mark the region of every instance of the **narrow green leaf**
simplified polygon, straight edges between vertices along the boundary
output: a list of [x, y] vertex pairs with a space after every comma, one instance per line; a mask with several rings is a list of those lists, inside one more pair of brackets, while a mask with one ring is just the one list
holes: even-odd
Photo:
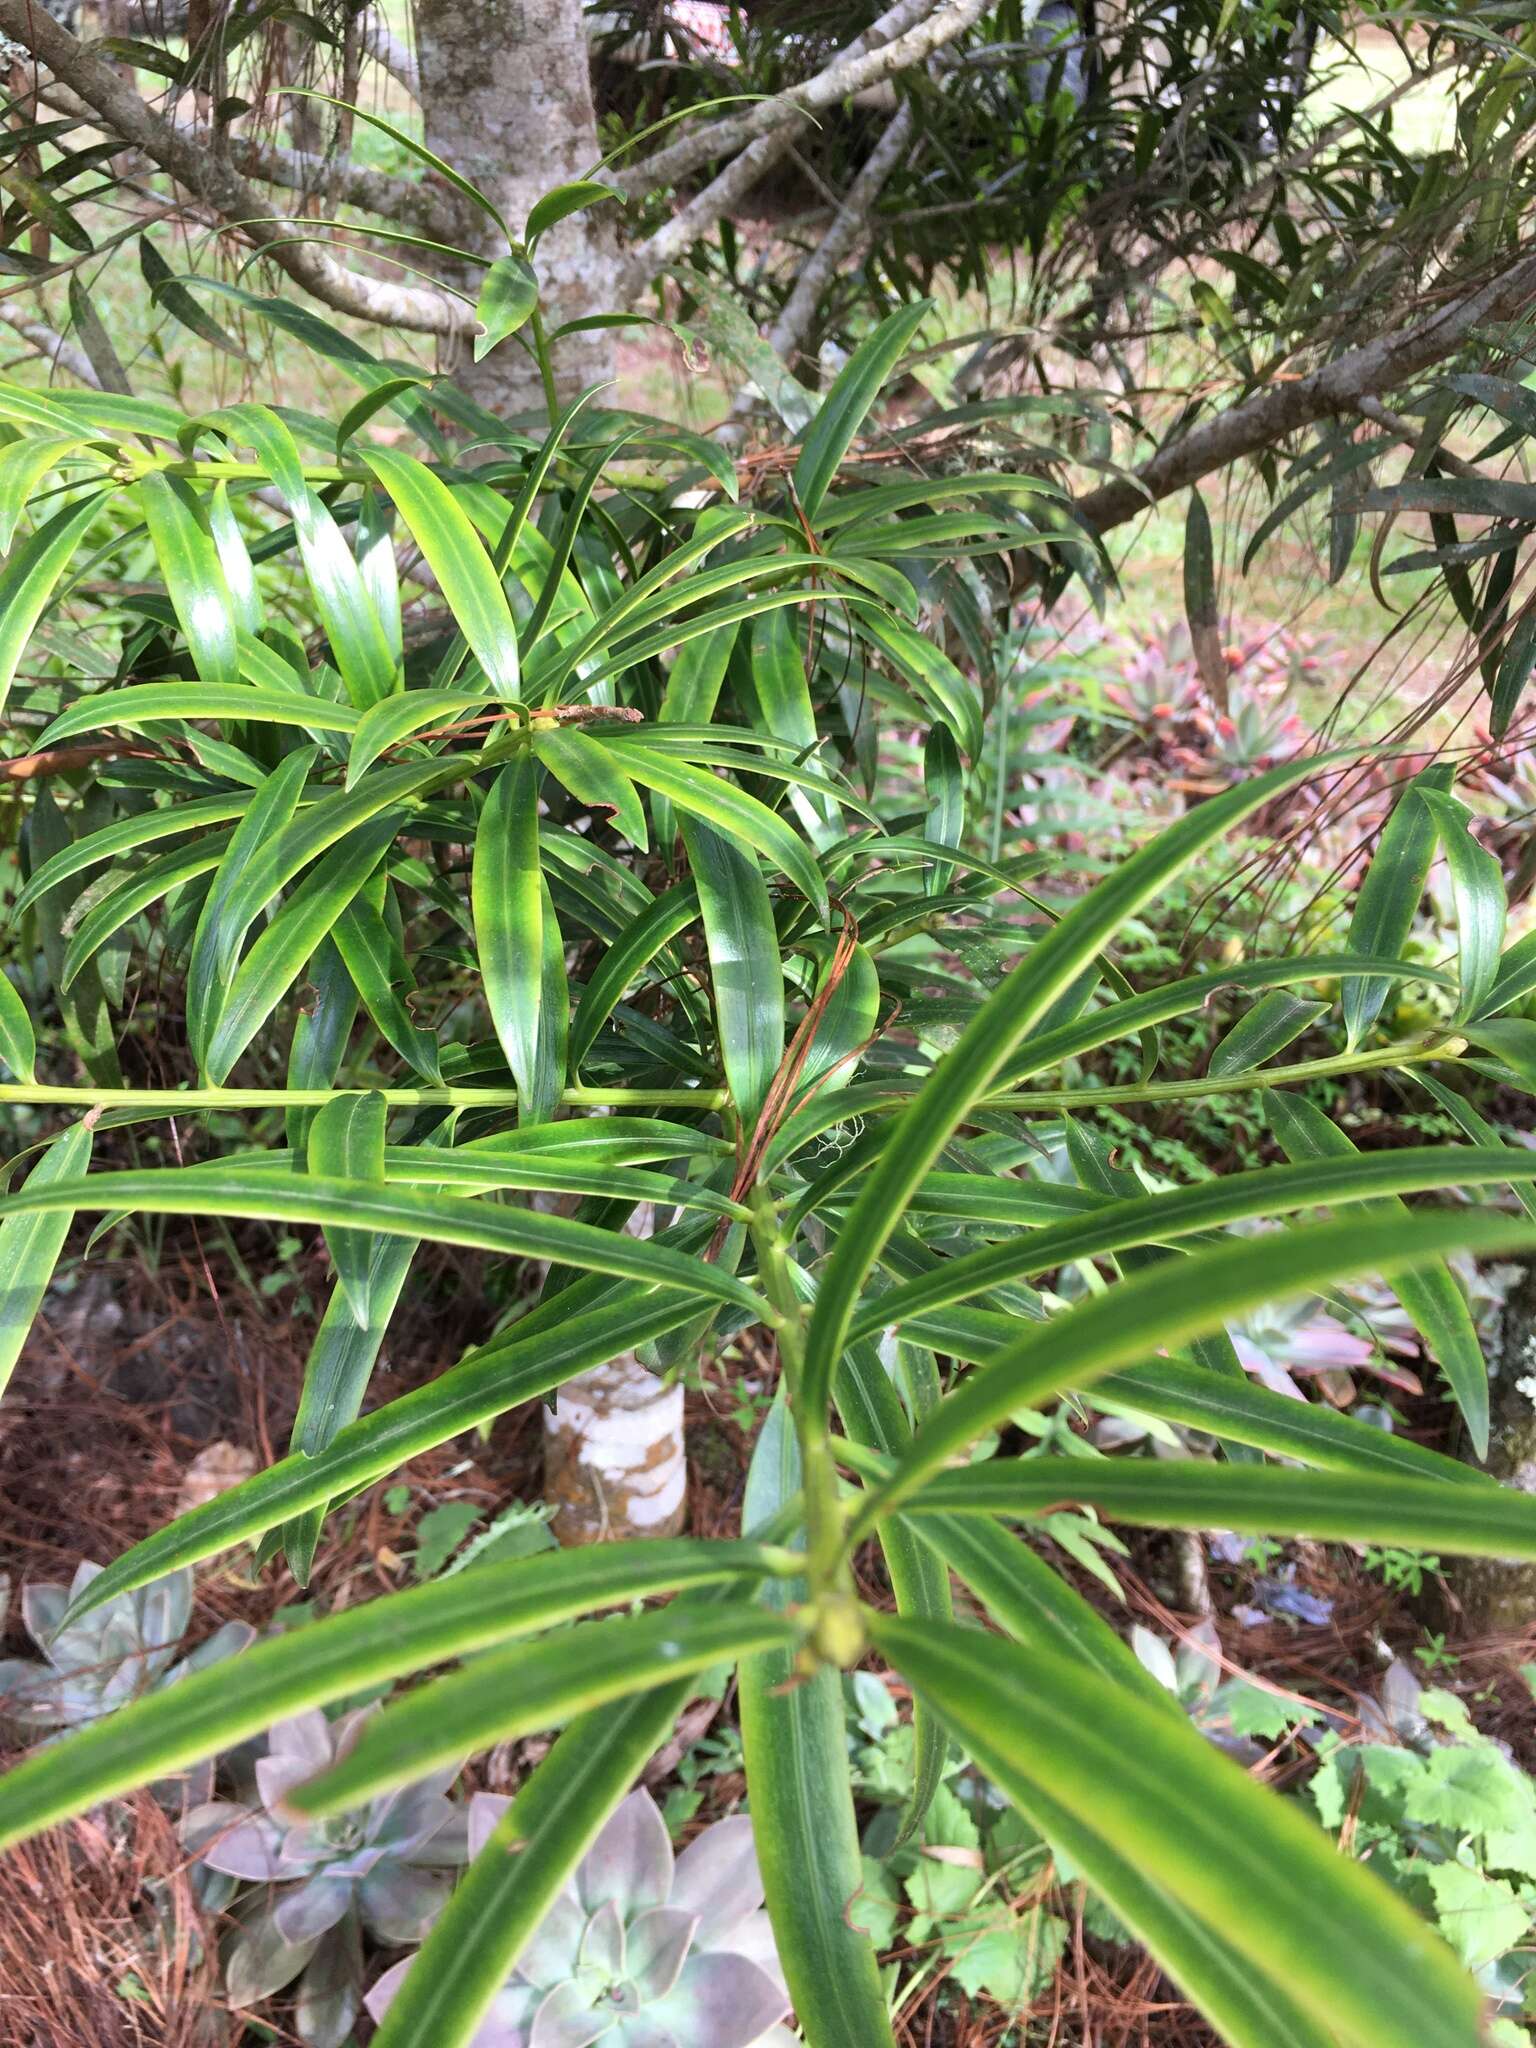
[[343, 913], [365, 884], [406, 820], [404, 811], [386, 811], [353, 828], [312, 869], [259, 934], [233, 974], [207, 1044], [204, 1066], [210, 1085], [220, 1086], [328, 933], [338, 929]]
[[236, 404], [207, 414], [199, 424], [220, 430], [238, 445], [249, 446], [272, 477], [292, 519], [302, 560], [331, 649], [352, 703], [362, 710], [391, 696], [401, 687], [397, 658], [359, 566], [332, 515], [307, 482], [296, 443], [287, 425], [270, 409], [252, 404]]
[[573, 1073], [579, 1069], [616, 1004], [647, 965], [699, 916], [699, 894], [693, 884], [684, 884], [658, 897], [626, 925], [604, 955], [585, 987], [571, 1029], [570, 1062]]
[[417, 1024], [406, 1002], [414, 984], [399, 933], [384, 914], [385, 878], [376, 872], [338, 915], [331, 937], [364, 1008], [388, 1044], [429, 1084], [441, 1085], [440, 1049], [437, 1037]]
[[233, 1746], [296, 1712], [599, 1609], [691, 1585], [721, 1583], [778, 1569], [778, 1555], [755, 1544], [654, 1541], [555, 1552], [476, 1568], [448, 1579], [376, 1600], [251, 1646], [232, 1664], [192, 1674], [165, 1690], [132, 1703], [59, 1745], [37, 1752], [0, 1781], [0, 1845], [8, 1845], [116, 1794]]
[[[839, 1672], [825, 1665], [809, 1678], [796, 1672], [794, 1644], [787, 1640], [743, 1661], [738, 1682], [738, 1703], [756, 1848], [780, 1962], [809, 2048], [890, 2048], [893, 2040], [873, 1944], [852, 1922], [864, 1877], [848, 1772], [846, 1723]], [[758, 1437], [748, 1481], [742, 1524], [749, 1534], [769, 1523], [800, 1490], [800, 1463], [789, 1412], [782, 1389]], [[804, 1593], [803, 1583], [777, 1582], [769, 1595], [784, 1604]]]
[[0, 574], [0, 710], [4, 705], [32, 634], [59, 581], [86, 532], [106, 501], [99, 491], [56, 512], [11, 555]]
[[622, 200], [622, 194], [611, 186], [592, 179], [580, 179], [561, 184], [542, 196], [530, 209], [524, 229], [524, 242], [532, 249], [540, 237], [560, 221], [575, 213], [607, 200]]
[[1327, 1003], [1298, 997], [1285, 990], [1275, 990], [1260, 998], [1212, 1050], [1207, 1071], [1212, 1077], [1251, 1072], [1301, 1036], [1329, 1007]]
[[472, 904], [484, 989], [493, 1024], [520, 1093], [520, 1121], [547, 1122], [563, 1084], [563, 1074], [554, 1070], [549, 1029], [545, 1019], [545, 888], [541, 873], [537, 814], [539, 766], [526, 751], [501, 770], [482, 811], [475, 838], [472, 885]]
[[240, 672], [236, 615], [217, 548], [197, 499], [184, 479], [157, 470], [142, 477], [135, 493], [150, 534], [169, 595], [198, 675], [208, 683], [227, 685], [237, 683]]
[[14, 1082], [26, 1084], [35, 1080], [35, 1035], [30, 1015], [14, 984], [6, 974], [0, 972], [0, 1057]]
[[[257, 864], [263, 851], [296, 814], [306, 779], [318, 756], [318, 747], [305, 747], [288, 754], [252, 794], [235, 829], [199, 918], [189, 958], [185, 999], [188, 1035], [198, 1065], [205, 1068], [209, 1049], [251, 919], [240, 909], [241, 881]], [[252, 908], [253, 917], [273, 892], [267, 890]]]
[[520, 675], [517, 639], [505, 591], [475, 529], [447, 486], [417, 459], [401, 451], [371, 445], [360, 452], [396, 506], [437, 579], [451, 612], [496, 696], [514, 700], [518, 695]]
[[530, 263], [521, 255], [508, 255], [496, 259], [489, 267], [482, 282], [475, 312], [479, 330], [474, 340], [473, 357], [478, 363], [497, 346], [526, 324], [539, 301], [539, 282]]
[[1374, 1272], [1390, 1277], [1456, 1249], [1488, 1253], [1521, 1249], [1536, 1241], [1531, 1220], [1449, 1210], [1352, 1217], [1348, 1222], [1303, 1226], [1205, 1250], [1180, 1261], [1162, 1261], [1029, 1331], [961, 1383], [919, 1429], [910, 1450], [860, 1519], [863, 1525], [908, 1498], [931, 1472], [1009, 1414], [1067, 1388], [1084, 1387], [1111, 1371], [1221, 1328], [1226, 1321], [1263, 1302], [1310, 1291], [1355, 1274]]
[[1502, 739], [1509, 727], [1536, 662], [1536, 608], [1528, 608], [1518, 621], [1503, 647], [1490, 698], [1490, 731], [1494, 739]]
[[342, 1428], [322, 1451], [294, 1455], [182, 1516], [109, 1564], [81, 1601], [79, 1612], [267, 1532], [384, 1476], [418, 1455], [527, 1401], [541, 1397], [566, 1380], [689, 1321], [697, 1312], [697, 1298], [690, 1293], [629, 1287], [599, 1306], [579, 1312], [572, 1305], [558, 1326], [496, 1340], [427, 1385]]
[[[1436, 765], [1426, 770], [1402, 791], [1381, 835], [1377, 851], [1359, 891], [1349, 931], [1349, 944], [1354, 951], [1391, 957], [1401, 956], [1420, 904], [1436, 842], [1436, 826], [1420, 792], [1448, 788], [1452, 769]], [[1350, 1049], [1356, 1047], [1379, 1017], [1389, 986], [1378, 978], [1346, 981], [1342, 992], [1343, 1010]]]
[[1431, 816], [1447, 861], [1456, 905], [1461, 993], [1458, 1016], [1476, 1016], [1497, 979], [1506, 923], [1506, 902], [1503, 875], [1499, 860], [1470, 836], [1471, 813], [1459, 798], [1427, 788], [1419, 793]]
[[1117, 1459], [1064, 1461], [993, 1459], [932, 1478], [914, 1499], [912, 1512], [1030, 1518], [1067, 1501], [1092, 1507], [1113, 1521], [1158, 1528], [1225, 1528], [1244, 1533], [1358, 1543], [1383, 1543], [1476, 1556], [1525, 1559], [1536, 1557], [1536, 1501], [1513, 1487], [1464, 1488], [1393, 1476], [1296, 1471], [1275, 1467], [1212, 1464], [1190, 1459]]
[[753, 1131], [784, 1053], [785, 1007], [783, 971], [771, 902], [757, 861], [730, 840], [685, 814], [681, 825], [702, 911], [713, 986], [719, 1049], [727, 1083], [744, 1137]]
[[982, 710], [978, 689], [928, 637], [892, 618], [867, 609], [857, 616], [856, 630], [860, 637], [875, 646], [909, 685], [930, 716], [947, 727], [960, 749], [974, 762], [979, 756], [982, 744]]
[[[6, 1277], [0, 1296], [0, 1393], [6, 1387], [47, 1289], [73, 1219], [68, 1210], [17, 1216], [0, 1223], [0, 1269]], [[82, 1120], [52, 1142], [30, 1174], [26, 1187], [41, 1190], [82, 1175], [89, 1163], [92, 1147], [91, 1121]]]
[[[1262, 1168], [1091, 1207], [1085, 1213], [1055, 1218], [1061, 1191], [1030, 1188], [1027, 1183], [987, 1184], [978, 1176], [933, 1175], [913, 1199], [914, 1210], [1008, 1223], [1045, 1222], [1047, 1227], [947, 1259], [861, 1306], [849, 1325], [857, 1337], [1023, 1277], [1046, 1273], [1063, 1264], [1147, 1244], [1167, 1245], [1228, 1224], [1344, 1202], [1379, 1203], [1400, 1193], [1536, 1180], [1536, 1157], [1517, 1147], [1423, 1147], [1361, 1155], [1339, 1131], [1327, 1151], [1320, 1136], [1303, 1149], [1303, 1128], [1292, 1115], [1297, 1149], [1286, 1166]], [[1280, 1125], [1300, 1101], [1302, 1117], [1312, 1106], [1276, 1090], [1271, 1106], [1281, 1140], [1290, 1153], [1290, 1125]], [[954, 1201], [944, 1199], [950, 1186], [958, 1189]]]
[[687, 1679], [597, 1710], [570, 1723], [518, 1793], [467, 1874], [456, 1887], [394, 1999], [376, 2039], [379, 2048], [406, 2048], [429, 2040], [435, 2048], [466, 2048], [522, 1952], [545, 1919], [579, 1860], [622, 1795], [671, 1733], [694, 1688]]
[[9, 554], [18, 526], [42, 480], [85, 444], [89, 437], [85, 432], [28, 435], [0, 451], [0, 554]]
[[[1479, 1458], [1486, 1458], [1489, 1429], [1488, 1371], [1473, 1319], [1460, 1285], [1442, 1260], [1399, 1274], [1395, 1291], [1431, 1354], [1441, 1365], [1452, 1394], [1463, 1415]], [[1337, 1125], [1304, 1096], [1275, 1091], [1268, 1107], [1271, 1122], [1282, 1148], [1291, 1160], [1357, 1156], [1357, 1147]], [[1407, 1206], [1394, 1196], [1381, 1202], [1379, 1214], [1407, 1216]], [[1454, 1149], [1446, 1147], [1441, 1156], [1454, 1158]]]
[[922, 301], [888, 317], [854, 351], [829, 390], [805, 432], [791, 483], [800, 509], [812, 526], [849, 448], [882, 388], [930, 311], [932, 302]]
[[[363, 1095], [338, 1095], [320, 1109], [311, 1125], [308, 1140], [308, 1164], [320, 1177], [383, 1184], [385, 1176], [385, 1148], [386, 1106], [382, 1095], [373, 1090]], [[338, 1283], [359, 1328], [367, 1329], [371, 1317], [370, 1270], [375, 1244], [367, 1234], [345, 1229], [329, 1231], [326, 1240], [337, 1272]]]
[[772, 811], [742, 790], [690, 762], [660, 754], [651, 747], [605, 736], [599, 744], [610, 749], [627, 776], [670, 799], [676, 809], [702, 821], [723, 838], [743, 841], [780, 869], [824, 916], [827, 912], [826, 884], [816, 864], [800, 838]]
[[633, 783], [617, 764], [613, 753], [577, 729], [537, 730], [533, 749], [540, 762], [578, 801], [598, 812], [608, 812], [627, 840], [642, 852], [648, 851], [649, 839], [643, 807]]
[[132, 685], [104, 691], [75, 703], [57, 717], [41, 738], [40, 745], [53, 746], [70, 737], [114, 726], [129, 730], [168, 720], [235, 720], [289, 725], [318, 731], [353, 732], [358, 725], [358, 713], [350, 707], [307, 695], [298, 690], [281, 692], [237, 682], [227, 684], [179, 683]]
[[1128, 918], [1241, 818], [1309, 773], [1316, 764], [1290, 763], [1196, 808], [1098, 884], [1036, 943], [987, 1000], [954, 1049], [941, 1060], [900, 1119], [848, 1218], [825, 1272], [807, 1337], [806, 1378], [800, 1394], [818, 1412], [825, 1402], [861, 1289], [909, 1200], [951, 1136], [1055, 1000], [1074, 983]]
[[[1446, 1947], [1415, 1912], [1361, 1865], [1348, 1860], [1299, 1810], [1258, 1785], [1186, 1723], [1075, 1662], [1034, 1645], [1027, 1649], [973, 1631], [878, 1618], [871, 1625], [878, 1648], [941, 1712], [955, 1735], [1023, 1812], [1080, 1856], [1086, 1877], [1151, 1945], [1161, 1941], [1167, 1921], [1146, 1903], [1154, 1893], [1233, 1949], [1255, 1979], [1297, 2004], [1326, 2039], [1330, 2031], [1351, 2048], [1477, 2048], [1481, 1999]], [[1275, 2035], [1250, 2032], [1224, 1995], [1212, 2012], [1237, 2048]], [[1356, 1960], [1341, 1974], [1333, 1960], [1343, 1951]], [[1099, 1841], [1114, 1844], [1111, 1857], [1095, 1853]], [[1140, 1872], [1142, 1883], [1125, 1883], [1127, 1868]], [[1207, 1996], [1203, 1974], [1188, 1987]], [[1079, 1824], [1062, 1836], [1060, 1817]]]
[[802, 1636], [797, 1623], [759, 1607], [737, 1603], [668, 1610], [587, 1625], [536, 1644], [483, 1655], [463, 1671], [425, 1686], [392, 1704], [365, 1728], [349, 1754], [321, 1776], [290, 1791], [285, 1803], [316, 1818], [340, 1812], [431, 1769], [497, 1743], [556, 1726], [581, 1713], [742, 1656], [778, 1648], [793, 1650]]
[[311, 1223], [425, 1238], [637, 1279], [648, 1285], [674, 1287], [760, 1313], [763, 1301], [747, 1283], [691, 1255], [566, 1218], [479, 1201], [435, 1195], [394, 1183], [379, 1187], [306, 1175], [197, 1166], [95, 1174], [61, 1189], [29, 1187], [0, 1199], [0, 1217], [43, 1209], [133, 1209], [147, 1213], [244, 1216], [257, 1220]]
[[162, 307], [198, 338], [221, 352], [242, 362], [249, 360], [244, 349], [203, 308], [154, 247], [147, 234], [139, 237], [140, 268], [145, 284], [149, 287], [151, 303]]

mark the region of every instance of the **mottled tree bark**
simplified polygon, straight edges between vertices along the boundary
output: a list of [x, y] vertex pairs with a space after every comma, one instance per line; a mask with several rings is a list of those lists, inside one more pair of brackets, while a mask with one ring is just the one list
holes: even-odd
[[[599, 156], [582, 0], [414, 0], [420, 90], [426, 144], [490, 196], [519, 235], [532, 204], [549, 189], [590, 172]], [[547, 326], [618, 307], [615, 208], [602, 206], [571, 216], [541, 240], [536, 258]], [[456, 367], [456, 380], [490, 410], [502, 416], [541, 409], [544, 393], [530, 353], [513, 339], [476, 365], [466, 359]], [[555, 348], [556, 379], [561, 400], [612, 374], [612, 339], [602, 332], [566, 339]], [[484, 248], [497, 249], [496, 231], [487, 219]]]

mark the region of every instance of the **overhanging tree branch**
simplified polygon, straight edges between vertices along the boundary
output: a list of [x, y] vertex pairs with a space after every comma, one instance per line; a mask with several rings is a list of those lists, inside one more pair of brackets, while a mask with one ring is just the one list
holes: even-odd
[[813, 112], [831, 106], [926, 59], [968, 29], [986, 13], [992, 0], [900, 0], [818, 74], [736, 115], [710, 125], [661, 150], [613, 181], [630, 197], [643, 196], [683, 179], [713, 160], [732, 153], [775, 130], [794, 125]]
[[1113, 481], [1077, 500], [1076, 514], [1099, 534], [1134, 518], [1152, 504], [1192, 485], [1207, 475], [1278, 444], [1288, 436], [1323, 419], [1362, 412], [1364, 402], [1396, 388], [1450, 357], [1481, 325], [1514, 317], [1536, 299], [1536, 254], [1525, 255], [1477, 290], [1459, 296], [1420, 322], [1393, 331], [1343, 353], [1307, 375], [1273, 383], [1165, 445], [1130, 478]]
[[293, 240], [287, 225], [271, 218], [271, 208], [226, 157], [206, 148], [153, 111], [112, 66], [51, 18], [35, 0], [0, 0], [0, 32], [24, 47], [90, 108], [106, 129], [140, 151], [276, 263], [300, 287], [335, 311], [416, 332], [456, 337], [474, 331], [473, 310], [447, 292], [363, 276], [344, 265], [319, 244]]

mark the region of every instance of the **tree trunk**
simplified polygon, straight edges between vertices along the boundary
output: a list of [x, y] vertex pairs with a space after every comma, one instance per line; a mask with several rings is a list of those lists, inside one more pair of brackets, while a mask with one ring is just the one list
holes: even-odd
[[[1536, 1262], [1524, 1262], [1524, 1271], [1504, 1302], [1499, 1339], [1489, 1347], [1494, 1356], [1490, 1442], [1487, 1470], [1497, 1478], [1525, 1492], [1536, 1493]], [[1473, 1639], [1524, 1634], [1536, 1618], [1536, 1563], [1482, 1558], [1455, 1559], [1445, 1575], [1461, 1611], [1462, 1632]]]
[[[533, 204], [547, 191], [591, 171], [599, 156], [582, 0], [413, 0], [425, 142], [493, 200], [518, 236]], [[616, 309], [617, 259], [615, 208], [604, 205], [570, 216], [541, 239], [536, 258], [546, 325], [551, 331], [570, 319]], [[455, 366], [456, 381], [490, 411], [502, 416], [543, 410], [544, 394], [531, 353], [514, 337], [477, 365], [467, 359]], [[555, 346], [556, 381], [561, 401], [612, 375], [612, 338], [602, 331], [569, 338]], [[495, 227], [486, 220], [485, 253], [502, 253]]]

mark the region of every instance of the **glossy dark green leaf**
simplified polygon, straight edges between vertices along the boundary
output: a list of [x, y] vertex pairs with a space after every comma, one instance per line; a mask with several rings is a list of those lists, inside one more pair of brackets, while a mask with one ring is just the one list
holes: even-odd
[[[1476, 2048], [1481, 1997], [1442, 1941], [1410, 1907], [1363, 1866], [1349, 1859], [1293, 1805], [1258, 1785], [1187, 1724], [1072, 1659], [962, 1629], [878, 1617], [872, 1628], [878, 1648], [941, 1712], [956, 1737], [1027, 1816], [1051, 1833], [1060, 1814], [1082, 1824], [1064, 1838], [1091, 1882], [1156, 1950], [1163, 1919], [1142, 1916], [1147, 1885], [1233, 1948], [1259, 1983], [1269, 1985], [1350, 2048]], [[1228, 1996], [1212, 2009], [1235, 2048], [1275, 2036], [1248, 2031]], [[1342, 1946], [1356, 1963], [1343, 1974], [1332, 1965]], [[1146, 1885], [1124, 1883], [1126, 1866], [1139, 1872]], [[1109, 1858], [1094, 1853], [1097, 1839], [1114, 1844]], [[1187, 1987], [1199, 1997], [1209, 1993], [1199, 1977]]]
[[[1364, 953], [1398, 958], [1405, 946], [1422, 897], [1436, 841], [1435, 823], [1419, 791], [1448, 789], [1452, 769], [1433, 765], [1403, 790], [1383, 830], [1377, 850], [1358, 893], [1349, 933], [1351, 949]], [[1342, 993], [1343, 1010], [1350, 1048], [1356, 1047], [1378, 1018], [1388, 992], [1388, 983], [1374, 978], [1346, 981]]]
[[248, 360], [245, 350], [206, 311], [160, 255], [146, 234], [139, 238], [140, 269], [153, 304], [161, 307], [201, 340], [225, 354], [243, 362]]
[[[310, 1168], [323, 1178], [372, 1182], [382, 1186], [385, 1176], [385, 1135], [387, 1116], [385, 1101], [377, 1091], [361, 1094], [336, 1096], [319, 1110], [309, 1130], [307, 1155]], [[371, 1318], [370, 1287], [374, 1242], [365, 1233], [336, 1228], [327, 1233], [327, 1242], [336, 1271], [339, 1287], [359, 1328], [367, 1329]]]
[[1473, 838], [1469, 829], [1472, 815], [1460, 800], [1446, 793], [1425, 788], [1420, 796], [1434, 823], [1449, 868], [1456, 908], [1461, 993], [1458, 1014], [1475, 1017], [1496, 981], [1505, 932], [1506, 902], [1503, 875], [1499, 860]]
[[[0, 1271], [5, 1275], [0, 1294], [0, 1393], [8, 1382], [50, 1282], [73, 1218], [68, 1210], [19, 1215], [0, 1222]], [[80, 1177], [89, 1164], [92, 1148], [92, 1121], [82, 1120], [52, 1142], [33, 1168], [26, 1185], [40, 1190]]]
[[642, 852], [648, 850], [649, 837], [643, 808], [633, 783], [619, 766], [613, 754], [576, 728], [538, 731], [533, 750], [541, 764], [582, 804], [590, 806], [596, 814], [608, 813], [625, 838]]
[[517, 638], [503, 586], [474, 527], [448, 487], [421, 462], [402, 451], [371, 445], [361, 454], [389, 495], [437, 579], [454, 618], [496, 696], [510, 700], [518, 695], [520, 675]]
[[500, 771], [480, 816], [475, 842], [472, 900], [482, 978], [494, 1027], [520, 1092], [520, 1120], [535, 1123], [547, 1121], [564, 1083], [563, 1064], [556, 1068], [550, 1018], [546, 1014], [546, 892], [540, 865], [538, 826], [539, 763], [525, 751]]
[[478, 327], [473, 350], [474, 360], [478, 362], [526, 324], [538, 303], [539, 295], [538, 279], [526, 258], [518, 255], [507, 255], [496, 259], [489, 267], [482, 282], [475, 310]]
[[837, 376], [805, 432], [792, 480], [796, 500], [806, 519], [814, 526], [818, 513], [849, 448], [871, 410], [880, 391], [908, 347], [931, 308], [925, 300], [891, 315], [857, 348]]
[[30, 1013], [9, 976], [0, 972], [0, 1056], [13, 1082], [30, 1084], [35, 1078], [35, 1036]]
[[235, 612], [216, 545], [199, 502], [184, 479], [156, 470], [141, 478], [136, 493], [171, 600], [199, 676], [209, 683], [227, 685], [238, 682], [240, 669]]
[[530, 209], [524, 229], [524, 239], [531, 250], [540, 237], [561, 220], [603, 201], [621, 199], [622, 195], [611, 186], [592, 179], [579, 179], [560, 185], [543, 195]]
[[785, 1010], [784, 979], [771, 901], [756, 859], [686, 813], [681, 824], [702, 912], [709, 958], [721, 1061], [743, 1135], [752, 1133], [784, 1054]]
[[[797, 1679], [792, 1642], [743, 1660], [738, 1682], [738, 1704], [755, 1841], [778, 1953], [809, 2048], [889, 2048], [893, 2039], [873, 1945], [853, 1923], [852, 1908], [864, 1881], [848, 1771], [846, 1723], [840, 1676], [831, 1666]], [[743, 1511], [743, 1527], [750, 1533], [770, 1522], [800, 1490], [800, 1463], [789, 1413], [782, 1391], [757, 1438]], [[786, 1604], [804, 1589], [797, 1580], [777, 1583], [771, 1594]]]
[[38, 622], [85, 533], [105, 503], [102, 494], [96, 492], [55, 512], [10, 557], [0, 571], [0, 708], [4, 707], [13, 681]]

